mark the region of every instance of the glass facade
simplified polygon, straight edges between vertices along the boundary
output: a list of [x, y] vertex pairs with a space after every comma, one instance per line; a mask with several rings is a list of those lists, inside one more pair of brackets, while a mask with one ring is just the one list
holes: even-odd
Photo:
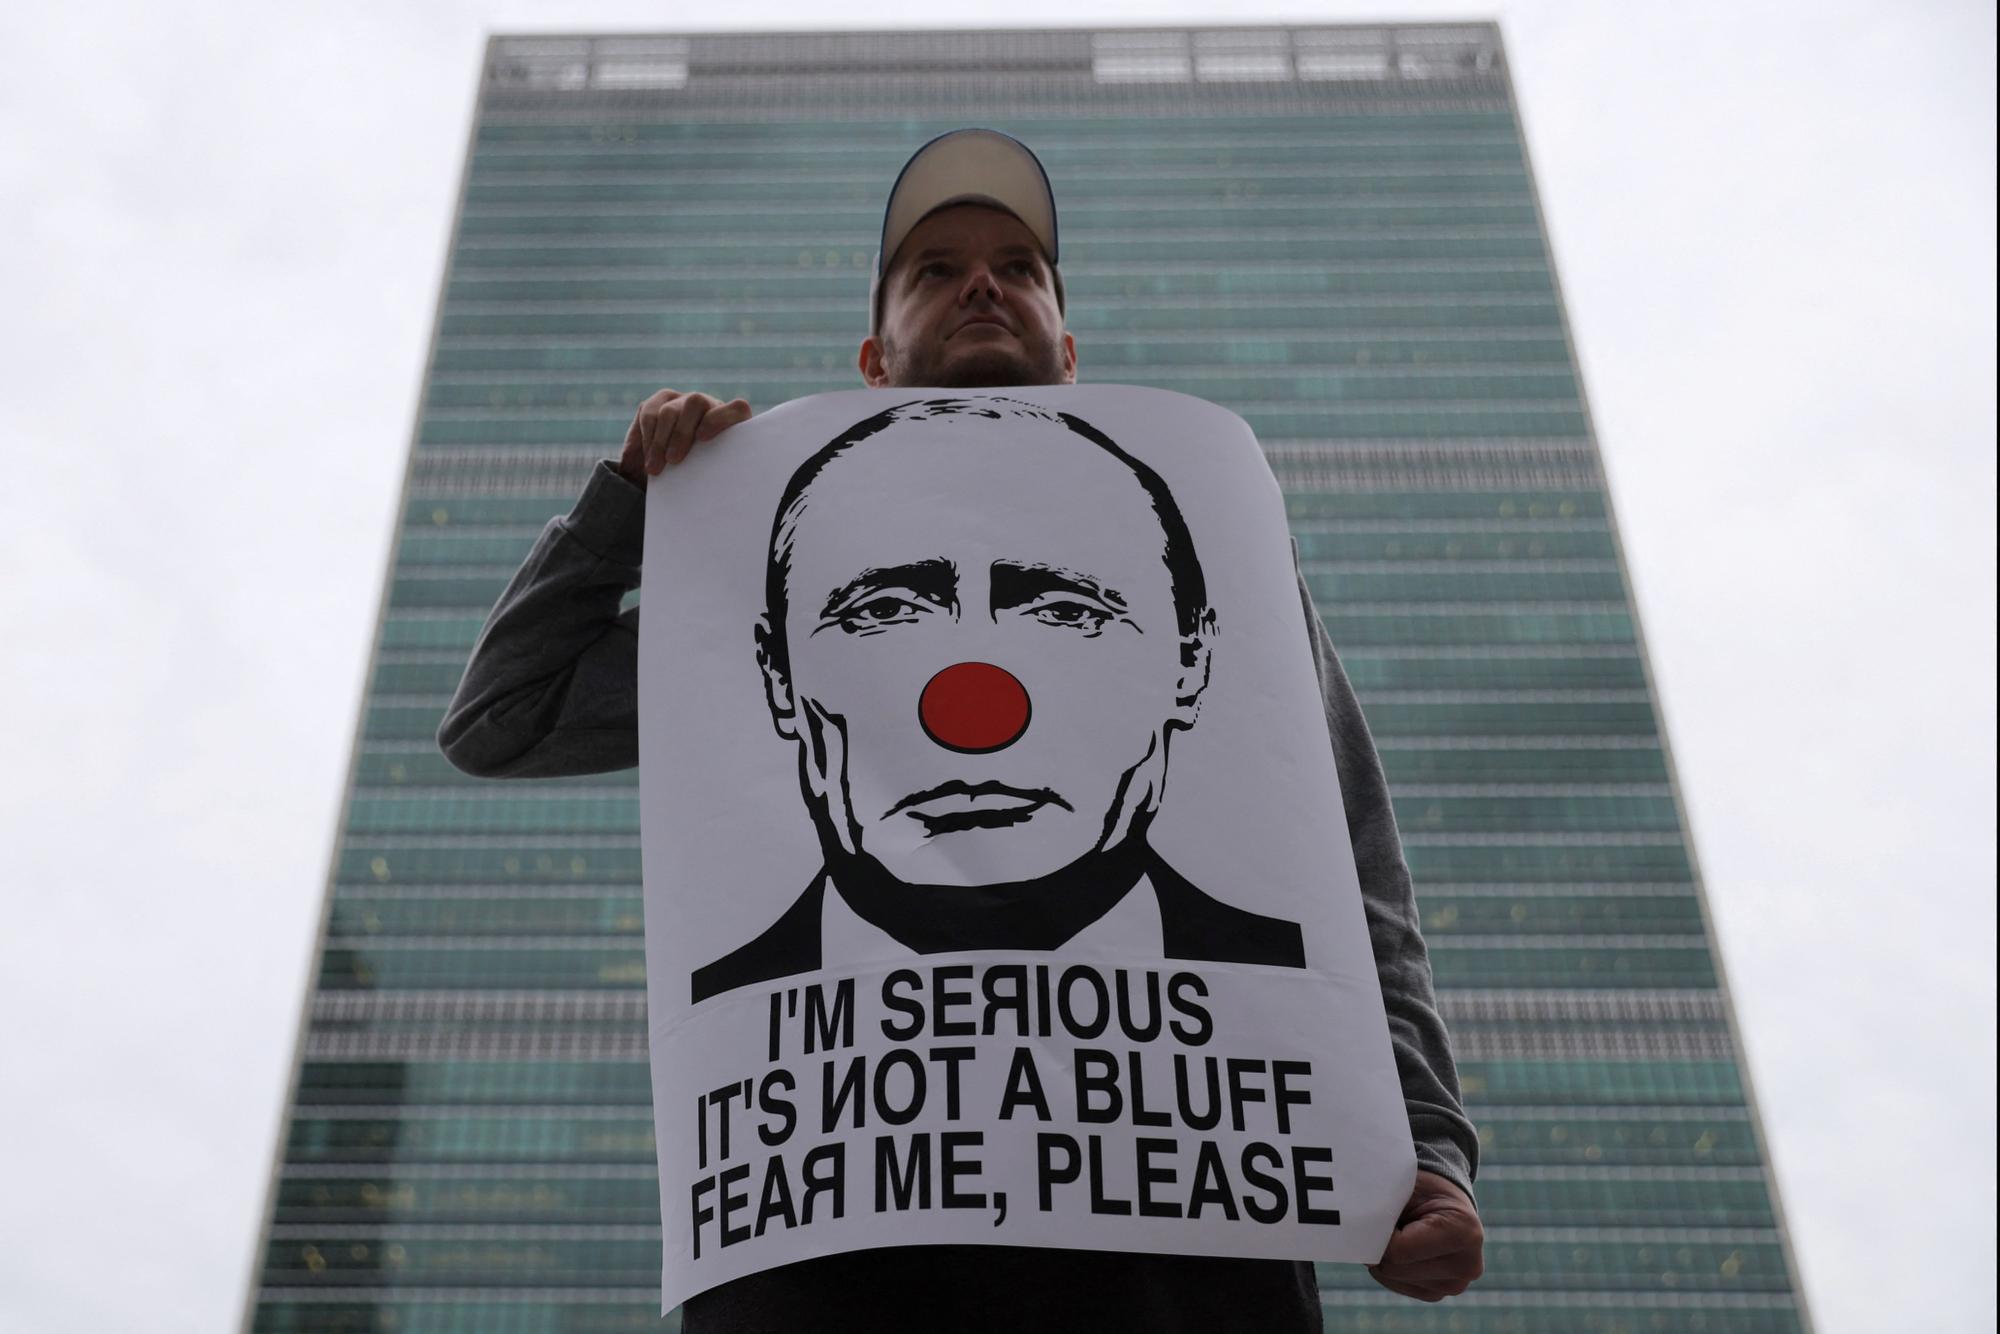
[[657, 1329], [658, 1216], [646, 1051], [636, 776], [493, 784], [460, 777], [431, 739], [485, 613], [546, 519], [568, 508], [593, 459], [616, 452], [636, 404], [662, 385], [747, 396], [757, 406], [854, 385], [870, 266], [887, 185], [911, 149], [945, 128], [983, 123], [1020, 135], [1045, 159], [1062, 209], [1064, 265], [1083, 378], [1172, 388], [1223, 402], [1253, 423], [1283, 484], [1316, 598], [1363, 700], [1388, 770], [1470, 1106], [1486, 1144], [1477, 1191], [1490, 1236], [1487, 1277], [1465, 1298], [1433, 1308], [1388, 1295], [1353, 1266], [1321, 1269], [1330, 1328], [1468, 1334], [1792, 1334], [1808, 1326], [1733, 1029], [1496, 28], [1452, 27], [495, 39], [490, 43], [291, 1097], [246, 1325], [251, 1331], [552, 1334]]

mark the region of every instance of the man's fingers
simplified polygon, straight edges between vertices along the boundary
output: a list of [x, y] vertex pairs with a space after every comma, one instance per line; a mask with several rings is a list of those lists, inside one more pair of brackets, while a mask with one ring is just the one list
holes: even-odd
[[641, 409], [645, 471], [650, 475], [657, 475], [663, 466], [667, 432], [671, 427], [675, 410], [672, 402], [658, 403], [650, 402]]
[[709, 395], [662, 389], [641, 404], [626, 435], [618, 465], [622, 474], [643, 485], [644, 479], [660, 473], [665, 466], [682, 462], [696, 442], [706, 440], [751, 416], [750, 403], [740, 398], [725, 404]]
[[1465, 1251], [1455, 1256], [1445, 1256], [1440, 1260], [1423, 1260], [1418, 1264], [1379, 1264], [1375, 1267], [1383, 1278], [1392, 1278], [1401, 1284], [1416, 1284], [1430, 1288], [1449, 1288], [1455, 1284], [1469, 1284], [1483, 1272], [1478, 1257]]
[[696, 441], [708, 441], [727, 428], [748, 419], [752, 414], [751, 406], [746, 400], [739, 398], [711, 410], [705, 414], [695, 436]]
[[1437, 1302], [1452, 1294], [1402, 1282], [1386, 1277], [1371, 1266], [1367, 1272], [1379, 1284], [1385, 1288], [1402, 1296], [1426, 1302]]
[[1393, 1233], [1379, 1263], [1391, 1269], [1437, 1258], [1470, 1248], [1474, 1239], [1471, 1221], [1454, 1212], [1442, 1212], [1421, 1216]]
[[696, 393], [685, 396], [677, 405], [678, 411], [667, 437], [665, 459], [668, 464], [677, 464], [685, 458], [695, 441], [696, 433], [708, 411], [720, 405], [708, 395]]

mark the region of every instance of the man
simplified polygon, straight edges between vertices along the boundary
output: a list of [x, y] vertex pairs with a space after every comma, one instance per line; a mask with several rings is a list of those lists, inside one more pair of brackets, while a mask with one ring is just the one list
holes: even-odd
[[[1152, 852], [1146, 836], [1164, 793], [1172, 733], [1193, 727], [1208, 680], [1216, 619], [1193, 538], [1164, 480], [1085, 421], [1005, 397], [908, 402], [857, 423], [798, 467], [778, 502], [767, 566], [767, 606], [755, 635], [774, 727], [798, 747], [801, 790], [822, 844], [823, 871], [779, 920], [750, 943], [694, 973], [693, 999], [834, 964], [959, 949], [1104, 950], [1173, 958], [1304, 967], [1300, 926], [1224, 904], [1192, 885]], [[910, 506], [911, 495], [978, 497], [966, 507]]]
[[[636, 609], [620, 612], [621, 596], [639, 583], [644, 486], [752, 412], [746, 401], [663, 389], [640, 405], [616, 466], [600, 463], [571, 515], [551, 522], [489, 618], [438, 735], [446, 756], [478, 776], [553, 776], [629, 767], [637, 763]], [[734, 1330], [1304, 1331], [1322, 1327], [1312, 1267], [1284, 1262], [992, 1247], [928, 1247], [858, 1252], [794, 1264], [720, 1286], [685, 1303], [689, 1334]], [[891, 191], [859, 368], [866, 385], [983, 388], [1075, 382], [1077, 345], [1066, 330], [1053, 197], [1039, 163], [1022, 144], [987, 130], [942, 135], [916, 152]], [[1415, 1188], [1373, 1277], [1394, 1292], [1428, 1302], [1459, 1294], [1480, 1274], [1483, 1231], [1468, 1192], [1478, 1145], [1461, 1107], [1449, 1044], [1434, 1004], [1428, 961], [1382, 772], [1364, 720], [1300, 578], [1374, 954], [1419, 1164]]]

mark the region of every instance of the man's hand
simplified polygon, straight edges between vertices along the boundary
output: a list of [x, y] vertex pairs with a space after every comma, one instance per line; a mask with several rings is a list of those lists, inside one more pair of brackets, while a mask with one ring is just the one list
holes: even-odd
[[709, 440], [726, 428], [746, 420], [753, 412], [748, 402], [740, 398], [724, 403], [706, 394], [661, 389], [641, 404], [629, 429], [618, 464], [620, 474], [643, 490], [649, 476], [658, 475], [665, 466], [681, 462], [696, 442]]
[[1483, 1273], [1483, 1228], [1473, 1202], [1457, 1187], [1439, 1175], [1419, 1169], [1413, 1190], [1379, 1264], [1369, 1266], [1369, 1273], [1379, 1284], [1401, 1295], [1432, 1303], [1461, 1293]]

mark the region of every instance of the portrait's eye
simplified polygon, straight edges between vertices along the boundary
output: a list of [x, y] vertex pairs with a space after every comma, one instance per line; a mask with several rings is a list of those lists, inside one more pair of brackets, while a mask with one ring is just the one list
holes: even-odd
[[1036, 273], [1035, 265], [1031, 260], [1023, 259], [1017, 259], [1007, 264], [1007, 270], [1016, 276], [1023, 277], [1033, 277]]
[[1108, 623], [1114, 619], [1114, 613], [1102, 607], [1073, 598], [1051, 595], [1039, 599], [1024, 609], [1027, 614], [1041, 624], [1080, 631], [1087, 637], [1098, 635]]
[[950, 266], [942, 261], [931, 261], [920, 266], [917, 271], [917, 277], [922, 278], [947, 278], [951, 276]]
[[938, 603], [922, 594], [898, 591], [894, 592], [878, 592], [855, 600], [834, 614], [828, 621], [850, 635], [868, 634], [891, 626], [912, 623], [921, 617], [942, 609]]

